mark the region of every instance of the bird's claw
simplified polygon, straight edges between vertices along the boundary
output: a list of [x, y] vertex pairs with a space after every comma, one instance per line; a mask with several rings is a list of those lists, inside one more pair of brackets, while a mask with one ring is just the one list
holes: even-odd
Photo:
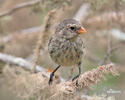
[[78, 79], [77, 81], [76, 79], [81, 75], [79, 75], [75, 76], [72, 80], [73, 82], [75, 79], [76, 81], [76, 85], [78, 88]]
[[53, 81], [53, 78], [54, 74], [52, 73], [51, 72], [48, 84], [51, 85]]
[[72, 81], [76, 80], [80, 75], [76, 75], [78, 76], [73, 77]]
[[53, 80], [51, 79], [53, 78], [50, 78], [48, 84], [51, 85]]

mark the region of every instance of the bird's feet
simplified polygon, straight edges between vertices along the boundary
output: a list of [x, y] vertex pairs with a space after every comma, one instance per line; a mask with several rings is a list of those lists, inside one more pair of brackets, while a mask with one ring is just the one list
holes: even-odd
[[76, 86], [78, 86], [78, 79], [77, 81], [76, 79], [81, 75], [79, 74], [75, 76], [72, 80], [73, 82], [75, 79], [76, 81]]
[[50, 75], [50, 76], [48, 84], [51, 85], [53, 81], [54, 74], [53, 71]]
[[76, 74], [76, 76], [72, 78], [72, 81], [76, 80], [80, 75], [79, 73], [77, 76]]
[[59, 69], [60, 65], [58, 66], [57, 67], [55, 70], [54, 69], [50, 75], [49, 81], [48, 84], [51, 85], [53, 81], [54, 73]]

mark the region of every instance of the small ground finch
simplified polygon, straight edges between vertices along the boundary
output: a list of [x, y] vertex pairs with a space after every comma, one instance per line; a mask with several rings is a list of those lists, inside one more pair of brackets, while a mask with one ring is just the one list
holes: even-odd
[[86, 31], [79, 22], [73, 19], [67, 19], [63, 21], [56, 27], [56, 29], [55, 34], [53, 34], [50, 40], [48, 45], [48, 49], [50, 56], [54, 62], [58, 64], [58, 66], [50, 75], [49, 84], [51, 84], [52, 83], [54, 74], [60, 66], [70, 66], [77, 65], [79, 69], [79, 74], [72, 79], [73, 80], [77, 78], [81, 73], [81, 60], [84, 54], [84, 45], [79, 35], [85, 33], [86, 33]]

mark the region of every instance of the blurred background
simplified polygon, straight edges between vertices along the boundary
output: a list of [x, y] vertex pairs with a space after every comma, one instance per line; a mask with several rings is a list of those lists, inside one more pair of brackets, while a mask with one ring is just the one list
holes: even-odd
[[[48, 40], [54, 32], [55, 27], [58, 23], [64, 19], [69, 18], [74, 18], [80, 21], [87, 31], [87, 34], [81, 36], [85, 44], [86, 50], [86, 54], [84, 60], [83, 58], [82, 71], [83, 73], [87, 71], [97, 67], [97, 66], [105, 64], [114, 63], [118, 69], [120, 76], [106, 75], [104, 80], [103, 80], [97, 84], [92, 86], [91, 88], [87, 90], [86, 94], [91, 96], [92, 95], [101, 95], [114, 98], [113, 100], [125, 100], [125, 77], [124, 79], [125, 73], [125, 0], [0, 0], [0, 53], [7, 54], [12, 56], [19, 57], [23, 58], [32, 63], [34, 60], [34, 53], [35, 49], [38, 45], [38, 40], [39, 42], [41, 38], [40, 55], [38, 60], [37, 58], [37, 64], [47, 69], [53, 69], [56, 65], [49, 57], [47, 49]], [[0, 100], [21, 100], [23, 99], [13, 94], [12, 90], [8, 88], [12, 87], [6, 83], [12, 79], [4, 77], [5, 72], [3, 71], [7, 63], [0, 61]], [[71, 75], [71, 68], [62, 68], [56, 73], [60, 76], [68, 80]], [[73, 75], [78, 74], [75, 70]], [[16, 66], [10, 64], [7, 66]], [[35, 100], [34, 98], [30, 100]], [[22, 69], [19, 70], [22, 71]]]

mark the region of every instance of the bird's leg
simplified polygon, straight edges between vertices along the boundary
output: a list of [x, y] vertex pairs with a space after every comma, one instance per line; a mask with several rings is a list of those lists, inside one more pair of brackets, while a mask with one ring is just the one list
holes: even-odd
[[58, 65], [56, 69], [54, 69], [54, 70], [50, 75], [49, 81], [49, 85], [52, 84], [54, 73], [59, 69], [60, 65], [59, 66]]
[[72, 80], [73, 81], [79, 77], [81, 73], [81, 61], [79, 64], [78, 62], [79, 74], [75, 76]]

